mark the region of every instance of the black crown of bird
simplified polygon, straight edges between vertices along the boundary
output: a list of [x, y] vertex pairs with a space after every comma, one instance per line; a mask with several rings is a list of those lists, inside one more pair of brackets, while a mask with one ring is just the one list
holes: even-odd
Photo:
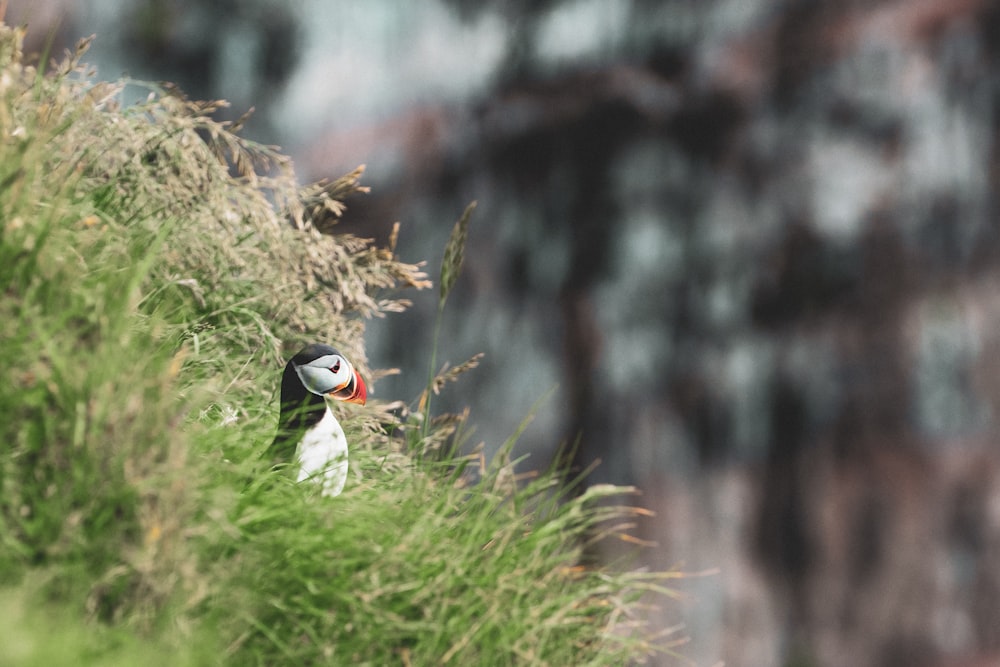
[[329, 345], [314, 343], [305, 347], [288, 361], [282, 375], [278, 429], [270, 450], [274, 464], [292, 463], [297, 469], [297, 481], [313, 481], [320, 484], [322, 496], [336, 496], [341, 492], [346, 481], [348, 464], [348, 452], [346, 438], [328, 403], [332, 400], [365, 405], [367, 389], [361, 376], [343, 354]]

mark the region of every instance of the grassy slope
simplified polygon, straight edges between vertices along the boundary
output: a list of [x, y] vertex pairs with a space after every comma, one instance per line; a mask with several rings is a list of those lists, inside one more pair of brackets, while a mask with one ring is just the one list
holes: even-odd
[[[121, 86], [92, 83], [68, 60], [57, 72], [44, 78], [22, 64], [17, 31], [0, 27], [0, 664], [621, 664], [648, 654], [650, 635], [631, 616], [633, 604], [671, 574], [622, 574], [578, 567], [583, 542], [598, 526], [627, 519], [632, 510], [606, 504], [624, 490], [600, 487], [561, 503], [557, 475], [542, 474], [531, 483], [513, 484], [510, 464], [503, 456], [493, 464], [452, 458], [441, 464], [402, 451], [399, 438], [387, 434], [399, 414], [379, 402], [364, 410], [345, 410], [342, 420], [352, 442], [352, 475], [346, 493], [333, 501], [292, 483], [257, 462], [274, 429], [274, 403], [284, 344], [293, 349], [313, 337], [336, 343], [371, 377], [362, 346], [363, 318], [406, 307], [393, 293], [400, 286], [426, 286], [419, 268], [357, 239], [320, 235], [307, 220], [319, 211], [337, 215], [338, 199], [357, 189], [357, 173], [325, 188], [297, 188], [288, 159], [268, 148], [251, 145], [210, 119], [213, 105], [199, 105], [156, 89], [145, 104], [120, 109]], [[427, 431], [410, 427], [408, 451], [423, 451], [450, 438], [455, 420], [442, 420]]]

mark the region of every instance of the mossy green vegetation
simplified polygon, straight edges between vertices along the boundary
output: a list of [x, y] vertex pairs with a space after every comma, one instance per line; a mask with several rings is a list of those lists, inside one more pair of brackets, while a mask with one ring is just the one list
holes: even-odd
[[[411, 414], [398, 402], [374, 401], [363, 410], [337, 408], [352, 446], [352, 472], [345, 493], [331, 500], [268, 469], [261, 456], [273, 437], [278, 379], [285, 355], [306, 341], [323, 340], [343, 349], [368, 378], [378, 379], [363, 352], [364, 320], [406, 308], [405, 290], [430, 286], [421, 268], [364, 239], [322, 233], [343, 210], [342, 200], [360, 190], [360, 170], [334, 182], [299, 187], [287, 156], [239, 137], [234, 126], [212, 120], [219, 103], [193, 103], [169, 88], [147, 85], [145, 102], [121, 103], [139, 84], [96, 82], [77, 64], [86, 45], [44, 74], [24, 63], [18, 30], [0, 25], [0, 415], [0, 663], [7, 665], [94, 664], [235, 664], [457, 664], [626, 664], [662, 648], [636, 612], [638, 600], [671, 593], [665, 586], [675, 573], [638, 573], [580, 564], [587, 541], [625, 529], [641, 511], [622, 504], [630, 489], [601, 486], [570, 495], [556, 470], [518, 479], [507, 442], [494, 462], [458, 453], [462, 418], [429, 416], [429, 400]], [[454, 248], [444, 284], [453, 285], [462, 248]], [[457, 372], [430, 381], [436, 391]]]

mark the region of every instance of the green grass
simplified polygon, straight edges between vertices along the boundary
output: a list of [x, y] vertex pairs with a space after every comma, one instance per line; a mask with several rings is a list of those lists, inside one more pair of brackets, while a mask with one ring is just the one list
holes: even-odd
[[[22, 62], [17, 31], [0, 26], [0, 359], [4, 380], [0, 386], [0, 664], [123, 664], [259, 664], [480, 664], [621, 665], [667, 648], [640, 619], [638, 601], [671, 594], [663, 585], [676, 575], [580, 566], [588, 540], [622, 535], [641, 511], [621, 504], [631, 490], [600, 486], [570, 495], [556, 470], [517, 480], [508, 442], [493, 462], [456, 454], [465, 422], [454, 415], [430, 419], [430, 397], [467, 365], [433, 379], [414, 413], [386, 400], [339, 413], [352, 445], [352, 472], [344, 495], [328, 500], [264, 466], [260, 457], [273, 436], [277, 387], [284, 356], [309, 340], [328, 341], [343, 349], [369, 379], [385, 373], [369, 367], [363, 346], [364, 320], [406, 308], [400, 289], [430, 286], [421, 269], [362, 239], [321, 234], [342, 210], [341, 199], [359, 190], [360, 171], [332, 183], [298, 187], [290, 161], [274, 149], [250, 143], [210, 117], [218, 104], [197, 103], [151, 85], [147, 102], [122, 108], [122, 86], [94, 82], [76, 66], [80, 51], [45, 77]], [[461, 247], [451, 245], [443, 283], [450, 290], [461, 264]]]

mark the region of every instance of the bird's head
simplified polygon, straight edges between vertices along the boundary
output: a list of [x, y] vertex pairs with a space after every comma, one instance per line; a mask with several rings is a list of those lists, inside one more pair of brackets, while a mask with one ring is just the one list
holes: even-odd
[[367, 389], [363, 379], [350, 362], [337, 350], [327, 345], [313, 344], [306, 347], [292, 358], [290, 362], [303, 386], [311, 393], [322, 396], [328, 396], [336, 400], [365, 405]]

